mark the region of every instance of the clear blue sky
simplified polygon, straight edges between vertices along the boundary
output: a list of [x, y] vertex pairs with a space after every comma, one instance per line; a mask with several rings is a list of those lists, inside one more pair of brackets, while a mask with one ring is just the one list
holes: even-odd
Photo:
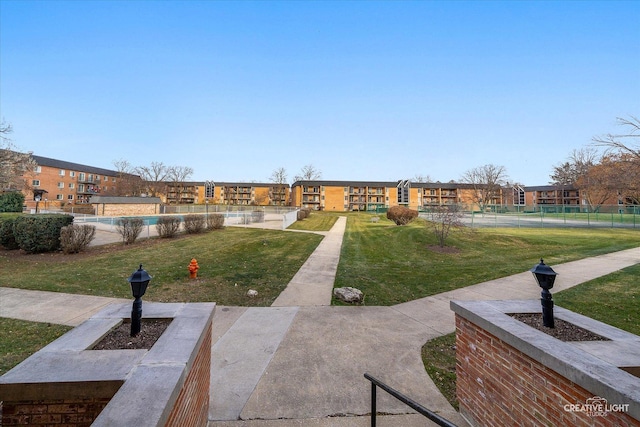
[[619, 132], [615, 117], [640, 116], [640, 1], [579, 2], [349, 1], [224, 2], [220, 1], [0, 1], [0, 115], [15, 128], [12, 138], [18, 148], [38, 155], [111, 169], [115, 160], [125, 159], [134, 165], [148, 165], [153, 161], [194, 168], [193, 180], [266, 182], [273, 171], [284, 166], [291, 180], [305, 164], [313, 164], [327, 180], [395, 180], [424, 174], [441, 181], [459, 180], [464, 171], [489, 163], [506, 166], [510, 180], [529, 185], [547, 185], [552, 166], [564, 161], [574, 149], [588, 145], [594, 135]]

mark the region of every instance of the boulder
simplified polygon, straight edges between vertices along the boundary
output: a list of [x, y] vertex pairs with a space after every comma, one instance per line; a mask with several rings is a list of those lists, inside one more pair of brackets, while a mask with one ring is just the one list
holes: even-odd
[[341, 288], [334, 288], [333, 293], [335, 297], [345, 302], [352, 303], [361, 303], [364, 297], [363, 293], [358, 289], [351, 287], [343, 287]]
[[257, 296], [258, 295], [258, 291], [254, 290], [250, 289], [252, 290], [248, 290], [246, 295], [251, 298], [253, 298]]

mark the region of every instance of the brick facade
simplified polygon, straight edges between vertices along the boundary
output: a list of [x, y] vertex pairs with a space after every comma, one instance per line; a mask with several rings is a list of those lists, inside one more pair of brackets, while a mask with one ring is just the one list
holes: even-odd
[[33, 426], [45, 426], [88, 427], [107, 404], [111, 398], [88, 398], [70, 400], [66, 399], [52, 400], [5, 402], [2, 408], [2, 418], [0, 426], [5, 427], [22, 426], [26, 425]]
[[[547, 426], [640, 426], [640, 422], [624, 412], [607, 412], [606, 416], [591, 416], [584, 412], [575, 412], [566, 410], [566, 405], [583, 404], [589, 399], [594, 397], [594, 393], [588, 391], [501, 340], [468, 320], [456, 315], [457, 393], [461, 413], [475, 426], [512, 426], [516, 425]], [[609, 402], [609, 404], [620, 404], [624, 402]]]
[[197, 426], [202, 427], [206, 426], [208, 421], [211, 355], [212, 335], [212, 323], [209, 323], [204, 339], [200, 346], [198, 353], [183, 385], [166, 424], [167, 427]]

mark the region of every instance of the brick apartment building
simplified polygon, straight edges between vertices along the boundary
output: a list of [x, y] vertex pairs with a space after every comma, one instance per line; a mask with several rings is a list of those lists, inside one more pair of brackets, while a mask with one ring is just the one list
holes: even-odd
[[29, 187], [24, 191], [27, 209], [36, 209], [36, 196], [40, 196], [39, 209], [60, 208], [66, 204], [88, 204], [92, 195], [109, 195], [116, 194], [119, 181], [119, 173], [112, 170], [63, 161], [40, 156], [32, 155], [36, 165], [35, 170], [23, 175]]
[[[297, 181], [292, 185], [291, 194], [292, 206], [309, 208], [316, 210], [339, 211], [374, 211], [379, 208], [386, 208], [394, 206], [403, 205], [413, 209], [426, 209], [435, 206], [460, 204], [467, 209], [479, 209], [474, 200], [475, 191], [473, 186], [469, 184], [453, 183], [422, 183], [405, 180], [391, 182], [369, 181], [317, 181]], [[489, 205], [500, 206], [505, 203], [501, 194], [493, 200], [489, 201]]]
[[164, 197], [167, 204], [200, 204], [208, 202], [214, 204], [243, 205], [274, 206], [290, 206], [290, 189], [289, 184], [221, 182], [206, 181], [200, 182], [167, 183], [167, 191]]
[[[475, 191], [473, 185], [461, 183], [423, 183], [406, 180], [394, 181], [351, 181], [305, 180], [289, 184], [197, 181], [174, 183], [165, 183], [163, 194], [157, 194], [167, 204], [210, 204], [306, 207], [311, 209], [343, 212], [350, 211], [373, 211], [398, 205], [403, 205], [413, 209], [427, 209], [434, 206], [455, 204], [462, 205], [465, 210], [479, 210], [479, 205], [475, 201]], [[33, 155], [37, 167], [23, 176], [29, 186], [24, 191], [27, 209], [36, 209], [36, 195], [40, 196], [39, 209], [59, 208], [67, 204], [89, 204], [92, 195], [108, 196], [121, 195], [124, 187], [130, 184], [116, 171]], [[552, 209], [558, 206], [579, 211], [586, 205], [580, 191], [572, 186], [556, 186], [552, 185], [524, 187], [516, 185], [502, 190], [499, 195], [486, 203], [494, 209], [509, 210], [514, 209]], [[620, 204], [618, 200], [612, 200], [611, 204]]]

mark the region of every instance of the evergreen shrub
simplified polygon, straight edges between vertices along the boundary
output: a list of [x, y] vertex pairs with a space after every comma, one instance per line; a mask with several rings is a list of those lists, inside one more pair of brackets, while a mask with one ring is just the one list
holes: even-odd
[[13, 225], [13, 233], [18, 246], [27, 253], [33, 253], [52, 252], [60, 249], [60, 237], [62, 228], [73, 223], [73, 217], [69, 215], [59, 214], [37, 214], [33, 215], [22, 215], [16, 218]]
[[1, 246], [8, 250], [14, 250], [19, 249], [19, 246], [15, 239], [13, 231], [13, 226], [16, 218], [22, 214], [4, 214], [0, 216], [0, 246]]
[[0, 194], [0, 212], [22, 212], [25, 199], [25, 195], [20, 192], [14, 191], [16, 192], [8, 192]]

